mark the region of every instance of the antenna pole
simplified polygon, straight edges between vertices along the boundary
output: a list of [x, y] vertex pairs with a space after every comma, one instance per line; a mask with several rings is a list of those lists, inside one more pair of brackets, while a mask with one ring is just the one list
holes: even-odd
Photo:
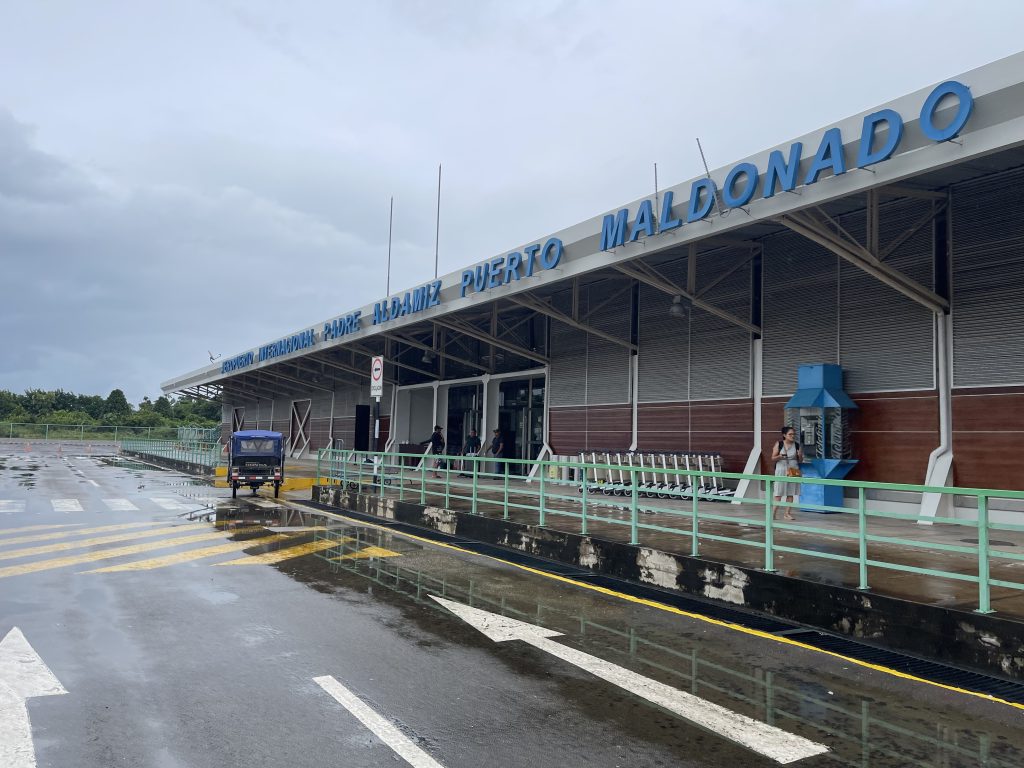
[[390, 274], [392, 247], [393, 217], [393, 195], [390, 199], [389, 224], [388, 249], [387, 262], [386, 292], [385, 296], [390, 296]]
[[654, 182], [655, 204], [655, 221], [660, 222], [660, 213], [659, 190], [657, 164], [656, 161], [653, 165], [654, 173]]
[[[707, 162], [703, 151], [699, 137], [696, 138], [696, 139], [701, 157], [706, 173], [707, 178], [711, 181], [711, 177]], [[714, 197], [719, 215], [723, 215], [722, 207], [717, 192], [714, 195]]]
[[436, 281], [438, 273], [439, 234], [440, 201], [441, 197], [441, 165], [439, 162], [438, 175], [437, 208], [435, 238], [435, 270], [434, 277]]

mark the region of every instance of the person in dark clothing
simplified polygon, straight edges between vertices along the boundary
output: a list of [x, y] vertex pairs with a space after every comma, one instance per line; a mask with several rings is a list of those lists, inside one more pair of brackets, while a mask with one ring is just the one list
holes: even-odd
[[[439, 457], [444, 454], [445, 440], [443, 436], [443, 428], [439, 425], [434, 425], [434, 431], [427, 441], [423, 441], [421, 445], [425, 446], [429, 444], [431, 453]], [[440, 476], [437, 470], [440, 468], [442, 459], [436, 458], [434, 461], [434, 469], [433, 478], [439, 478]]]
[[[489, 450], [496, 459], [500, 459], [504, 457], [505, 448], [504, 444], [504, 440], [500, 429], [497, 428], [493, 430], [493, 436]], [[493, 464], [495, 474], [501, 472], [504, 463], [496, 460]]]
[[[463, 455], [467, 457], [475, 457], [479, 455], [482, 444], [476, 429], [471, 429], [464, 446]], [[464, 461], [462, 467], [463, 472], [460, 476], [465, 477], [466, 466]]]

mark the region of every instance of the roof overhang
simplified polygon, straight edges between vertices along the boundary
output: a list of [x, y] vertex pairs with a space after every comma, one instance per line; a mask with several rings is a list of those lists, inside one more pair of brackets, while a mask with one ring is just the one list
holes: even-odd
[[[531, 366], [545, 362], [543, 356], [515, 346], [466, 318], [499, 307], [539, 310], [538, 302], [556, 291], [618, 270], [632, 276], [686, 253], [711, 253], [738, 246], [755, 247], [759, 239], [782, 230], [797, 212], [816, 209], [834, 216], [865, 207], [864, 195], [875, 190], [880, 196], [941, 198], [950, 184], [1024, 164], [1024, 56], [1022, 52], [956, 77], [969, 91], [973, 109], [963, 127], [948, 140], [933, 140], [924, 131], [956, 120], [961, 102], [951, 96], [940, 102], [927, 126], [922, 124], [922, 109], [937, 90], [934, 85], [710, 173], [716, 189], [735, 192], [744, 172], [753, 167], [763, 177], [769, 164], [789, 155], [798, 143], [803, 149], [796, 177], [803, 180], [827, 150], [841, 145], [846, 171], [835, 175], [836, 166], [810, 181], [764, 198], [763, 193], [738, 206], [724, 208], [720, 192], [706, 216], [687, 222], [687, 213], [709, 202], [700, 195], [708, 180], [697, 178], [603, 214], [383, 300], [319, 322], [264, 345], [162, 383], [163, 392], [197, 391], [210, 386], [253, 386], [265, 371], [265, 382], [290, 377], [292, 386], [317, 383], [296, 370], [284, 374], [281, 365], [300, 361], [331, 362], [359, 381], [369, 378], [369, 355], [386, 351], [386, 339], [428, 333], [442, 327], [453, 333], [468, 334], [519, 355]], [[891, 113], [902, 117], [902, 136], [888, 158], [859, 168], [856, 162], [868, 116]], [[602, 238], [621, 217], [627, 237], [613, 247], [602, 248]], [[888, 131], [868, 136], [868, 150], [887, 139]], [[645, 219], [652, 211], [656, 221]]]

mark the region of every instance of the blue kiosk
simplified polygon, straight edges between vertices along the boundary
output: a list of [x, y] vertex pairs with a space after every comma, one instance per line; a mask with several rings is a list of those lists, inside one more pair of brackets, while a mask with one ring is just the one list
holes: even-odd
[[[849, 414], [858, 407], [843, 390], [843, 372], [840, 366], [832, 364], [799, 365], [797, 390], [785, 406], [786, 424], [794, 428], [804, 453], [804, 462], [800, 465], [804, 478], [843, 479], [858, 462], [852, 456], [849, 425]], [[842, 487], [805, 483], [801, 485], [800, 503], [812, 506], [843, 507]], [[806, 509], [813, 512], [830, 513], [821, 509]]]

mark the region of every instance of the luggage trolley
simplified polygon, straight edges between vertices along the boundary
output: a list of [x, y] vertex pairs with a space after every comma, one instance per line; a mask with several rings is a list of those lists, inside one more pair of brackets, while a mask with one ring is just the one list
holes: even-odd
[[[673, 480], [668, 471], [667, 459], [666, 454], [662, 453], [657, 456], [659, 462], [661, 471], [659, 480], [657, 486], [657, 497], [660, 499], [666, 499], [673, 495], [669, 492], [673, 489]], [[655, 456], [652, 453], [652, 462]]]
[[[579, 485], [578, 489], [579, 493], [583, 493], [584, 486], [586, 486], [588, 493], [592, 493], [600, 489], [600, 481], [597, 476], [598, 470], [588, 468], [584, 466], [580, 468]], [[581, 451], [579, 454], [580, 463], [584, 465], [588, 463], [593, 464], [597, 464], [597, 454], [593, 451], [589, 452], [589, 462], [586, 451]]]
[[[722, 501], [735, 495], [736, 490], [731, 488], [727, 488], [718, 476], [712, 475], [712, 482], [713, 492], [716, 496], [723, 497], [716, 500]], [[721, 454], [716, 453], [708, 455], [712, 473], [719, 473], [723, 471], [723, 466]]]
[[640, 471], [639, 471], [638, 494], [647, 498], [652, 498], [656, 495], [655, 490], [657, 483], [653, 470], [654, 469], [653, 462], [649, 462], [651, 471], [649, 475], [647, 464], [645, 464], [643, 453], [637, 453], [636, 456]]

